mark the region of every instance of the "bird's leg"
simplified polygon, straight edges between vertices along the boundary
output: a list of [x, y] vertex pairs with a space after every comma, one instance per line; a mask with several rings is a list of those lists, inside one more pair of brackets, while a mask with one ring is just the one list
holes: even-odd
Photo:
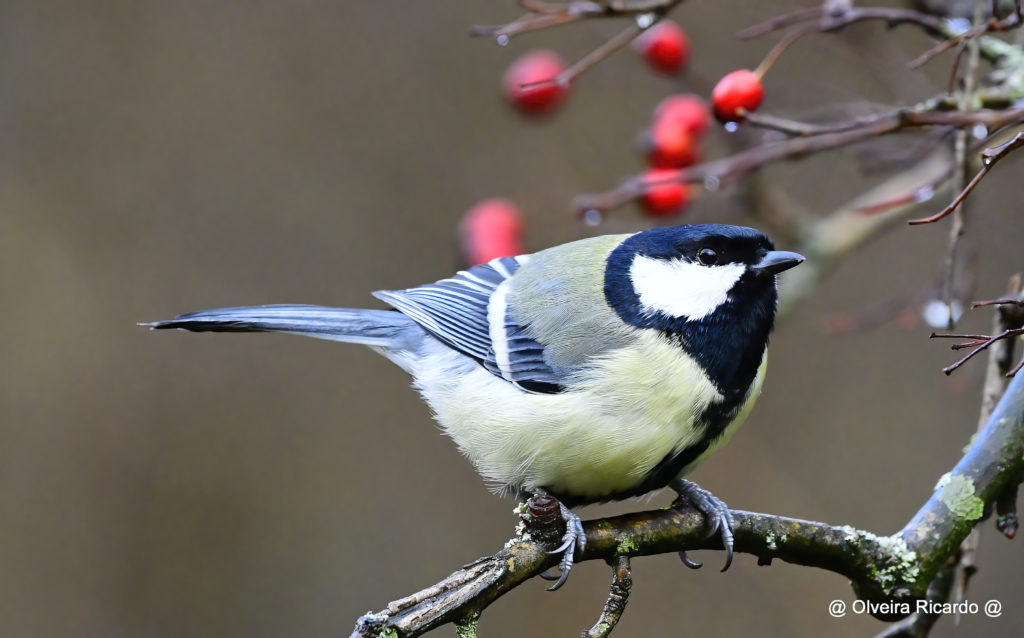
[[[686, 500], [705, 516], [709, 530], [708, 537], [719, 532], [726, 552], [726, 560], [722, 572], [726, 571], [732, 563], [734, 536], [733, 532], [734, 524], [731, 512], [724, 502], [692, 482], [679, 478], [675, 478], [670, 485], [679, 495], [673, 503], [673, 507], [683, 506]], [[701, 567], [701, 563], [691, 560], [683, 550], [679, 556], [687, 566], [695, 569]]]
[[557, 513], [565, 522], [565, 531], [561, 538], [562, 544], [550, 553], [554, 554], [561, 553], [562, 557], [558, 566], [560, 572], [558, 576], [544, 572], [540, 576], [545, 579], [558, 581], [547, 590], [554, 591], [560, 588], [566, 581], [576, 559], [582, 556], [586, 540], [581, 519], [557, 499], [549, 495], [544, 489], [535, 489], [528, 502], [528, 508], [531, 515], [536, 518], [545, 518], [556, 513], [554, 507], [557, 506]]
[[559, 502], [560, 512], [566, 523], [566, 531], [563, 537], [563, 545], [550, 553], [562, 553], [562, 558], [559, 564], [560, 575], [556, 583], [547, 590], [554, 591], [560, 588], [566, 580], [577, 556], [582, 558], [585, 547], [586, 539], [580, 517], [572, 512], [564, 505]]

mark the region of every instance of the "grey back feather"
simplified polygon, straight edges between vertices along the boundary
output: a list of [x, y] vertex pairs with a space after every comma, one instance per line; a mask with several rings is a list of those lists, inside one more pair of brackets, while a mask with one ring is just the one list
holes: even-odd
[[516, 308], [516, 318], [527, 334], [543, 346], [546, 363], [563, 377], [571, 375], [592, 357], [630, 343], [634, 333], [615, 314], [606, 301], [604, 293], [604, 264], [612, 250], [624, 240], [625, 236], [602, 236], [583, 240], [536, 253], [517, 274], [509, 296], [509, 306]]

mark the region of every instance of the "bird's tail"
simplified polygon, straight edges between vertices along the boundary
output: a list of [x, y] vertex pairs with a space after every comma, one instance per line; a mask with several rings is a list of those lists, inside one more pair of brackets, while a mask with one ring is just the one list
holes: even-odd
[[411, 319], [396, 311], [385, 310], [335, 308], [310, 305], [268, 305], [205, 310], [181, 315], [172, 319], [139, 324], [154, 329], [181, 329], [198, 332], [280, 332], [367, 345], [383, 351], [405, 349], [412, 345], [411, 340], [422, 333]]

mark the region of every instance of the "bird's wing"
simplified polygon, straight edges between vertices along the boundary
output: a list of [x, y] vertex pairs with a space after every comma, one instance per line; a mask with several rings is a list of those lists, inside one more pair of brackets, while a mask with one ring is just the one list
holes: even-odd
[[432, 335], [450, 347], [478, 361], [490, 372], [530, 392], [554, 393], [562, 390], [562, 376], [547, 363], [543, 346], [527, 334], [523, 326], [518, 325], [506, 308], [511, 276], [530, 258], [525, 256], [505, 257], [461, 271], [452, 277], [430, 284], [404, 290], [378, 291], [373, 294], [409, 317]]

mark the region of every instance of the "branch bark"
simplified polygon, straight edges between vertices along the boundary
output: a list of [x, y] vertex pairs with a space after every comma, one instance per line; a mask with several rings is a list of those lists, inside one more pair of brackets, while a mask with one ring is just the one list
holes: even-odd
[[[914, 600], [926, 597], [929, 587], [973, 528], [990, 513], [998, 496], [1024, 480], [1024, 374], [1013, 379], [982, 430], [959, 463], [939, 481], [933, 494], [904, 528], [892, 536], [879, 536], [864, 530], [760, 513], [735, 511], [735, 551], [755, 555], [763, 565], [774, 559], [835, 572], [849, 579], [858, 597], [876, 603], [870, 608], [875, 616], [893, 621], [914, 611]], [[390, 636], [415, 637], [446, 623], [473, 622], [486, 607], [512, 589], [554, 565], [559, 557], [547, 553], [554, 546], [522, 536], [510, 540], [502, 550], [460, 569], [436, 585], [390, 604], [381, 612], [360, 617], [351, 637]], [[622, 556], [640, 556], [700, 549], [720, 549], [718, 538], [707, 538], [703, 517], [695, 511], [669, 508], [585, 522], [587, 542], [583, 560], [612, 560]]]

